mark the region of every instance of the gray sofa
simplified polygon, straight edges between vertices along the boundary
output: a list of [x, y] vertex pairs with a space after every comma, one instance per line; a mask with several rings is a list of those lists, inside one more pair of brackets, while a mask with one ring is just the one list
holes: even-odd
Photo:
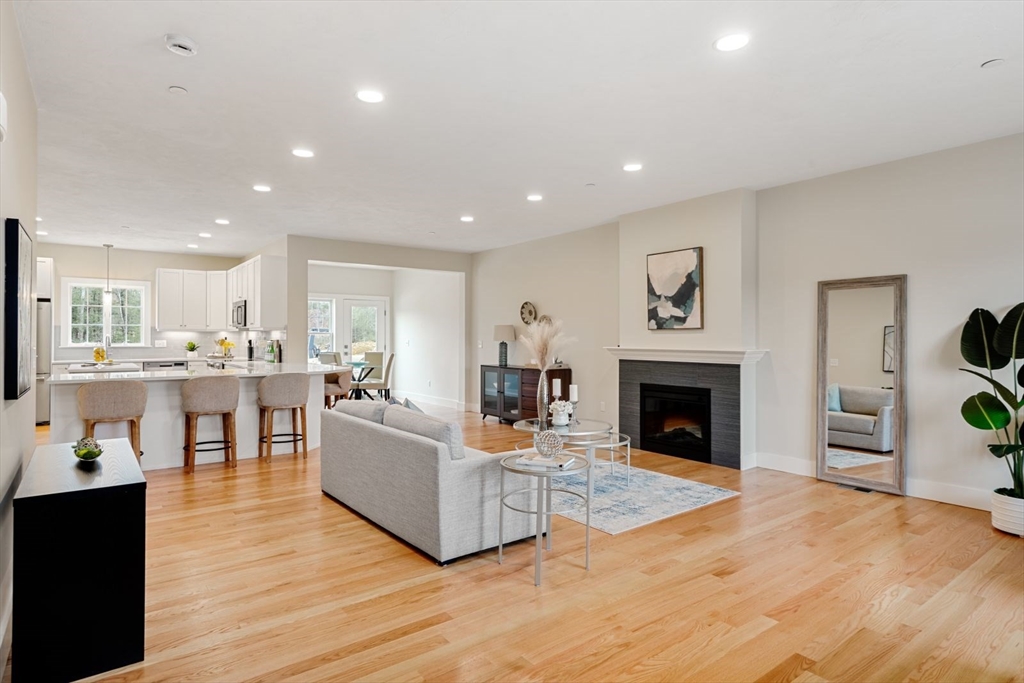
[[[321, 491], [442, 563], [498, 545], [500, 454], [490, 454], [463, 446], [460, 426], [400, 406], [368, 401], [341, 401], [331, 410], [321, 410]], [[532, 516], [506, 510], [504, 542], [511, 542], [532, 535], [535, 526]], [[506, 474], [506, 491], [531, 485], [531, 479]]]
[[869, 387], [838, 385], [839, 399], [841, 411], [828, 411], [828, 445], [845, 446], [881, 452], [893, 451], [893, 390]]

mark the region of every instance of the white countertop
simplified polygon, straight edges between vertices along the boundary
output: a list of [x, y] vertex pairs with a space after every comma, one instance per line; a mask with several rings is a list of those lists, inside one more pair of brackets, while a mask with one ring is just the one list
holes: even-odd
[[[194, 362], [207, 360], [205, 354], [197, 358], [188, 358], [184, 356], [164, 357], [133, 357], [127, 356], [123, 357], [116, 352], [112, 355], [112, 359], [117, 363], [134, 363], [138, 364], [150, 362], [183, 362], [190, 361]], [[52, 365], [66, 365], [93, 362], [91, 356], [74, 359], [56, 359], [52, 361]]]
[[60, 374], [51, 375], [47, 383], [54, 385], [73, 385], [92, 381], [121, 380], [162, 381], [183, 381], [194, 377], [217, 376], [236, 376], [242, 379], [250, 377], [259, 378], [272, 374], [291, 373], [323, 374], [348, 371], [348, 367], [323, 364], [289, 363], [272, 364], [259, 361], [227, 361], [223, 370], [204, 368], [193, 370], [174, 370], [127, 372], [115, 372]]

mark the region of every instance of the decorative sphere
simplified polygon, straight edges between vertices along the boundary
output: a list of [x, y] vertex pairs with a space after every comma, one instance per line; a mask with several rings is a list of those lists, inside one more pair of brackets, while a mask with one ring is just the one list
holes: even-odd
[[561, 452], [563, 444], [563, 440], [559, 434], [552, 430], [548, 430], [538, 434], [535, 439], [535, 447], [540, 454], [546, 456], [551, 457]]

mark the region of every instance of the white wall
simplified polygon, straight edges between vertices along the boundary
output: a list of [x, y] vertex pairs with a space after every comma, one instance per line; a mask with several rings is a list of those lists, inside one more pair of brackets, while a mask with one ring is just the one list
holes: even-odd
[[847, 385], [874, 387], [892, 387], [894, 374], [882, 371], [882, 351], [884, 326], [893, 325], [894, 313], [894, 289], [890, 286], [831, 291], [828, 306], [829, 321], [827, 338], [830, 363], [828, 370], [828, 382]]
[[[750, 190], [735, 190], [624, 215], [619, 220], [619, 342], [623, 347], [733, 350], [753, 348], [755, 339], [753, 312], [755, 299], [756, 247], [754, 195]], [[703, 246], [704, 330], [648, 330], [647, 325], [647, 254]]]
[[[534, 302], [540, 314], [563, 320], [565, 332], [577, 339], [560, 355], [572, 368], [573, 382], [579, 385], [581, 415], [618, 423], [618, 377], [616, 360], [603, 348], [618, 344], [619, 228], [615, 223], [480, 253], [473, 254], [473, 279], [467, 402], [470, 410], [479, 410], [479, 367], [481, 363], [497, 363], [498, 343], [492, 341], [494, 325], [515, 324], [518, 336], [526, 329], [518, 313], [523, 301]], [[509, 363], [523, 365], [531, 360], [519, 341], [509, 343]], [[645, 290], [641, 289], [640, 305], [645, 303]], [[604, 413], [599, 409], [602, 402], [606, 405]]]
[[310, 295], [323, 294], [367, 296], [379, 296], [391, 298], [393, 294], [394, 271], [384, 269], [372, 269], [338, 265], [308, 264], [308, 287]]
[[396, 353], [393, 368], [393, 394], [399, 397], [459, 409], [465, 409], [465, 276], [461, 273], [403, 269], [394, 272], [394, 293], [392, 311], [392, 350]]
[[[12, 3], [0, 1], [0, 88], [8, 103], [8, 135], [0, 145], [0, 219], [19, 218], [30, 235], [35, 236], [37, 165], [37, 110]], [[10, 647], [12, 595], [13, 519], [12, 510], [13, 497], [34, 446], [35, 398], [34, 387], [18, 400], [0, 402], [0, 665], [6, 662]], [[4, 258], [4, 247], [0, 239], [0, 264]], [[3, 304], [0, 296], [0, 320], [4, 318]], [[3, 358], [3, 341], [0, 335], [0, 358]], [[4, 369], [0, 366], [0, 386], [2, 386]], [[35, 335], [34, 320], [32, 330]]]
[[987, 307], [1000, 317], [1024, 295], [1024, 134], [999, 139], [761, 191], [757, 195], [759, 254], [758, 346], [772, 350], [769, 359], [758, 364], [758, 461], [806, 474], [814, 472], [816, 283], [820, 280], [906, 273], [908, 277], [907, 386], [908, 414], [907, 472], [909, 495], [986, 508], [990, 490], [1008, 483], [1007, 468], [984, 449], [989, 436], [964, 424], [958, 410], [966, 397], [984, 388], [980, 381], [960, 371], [959, 336], [963, 322], [974, 307]]

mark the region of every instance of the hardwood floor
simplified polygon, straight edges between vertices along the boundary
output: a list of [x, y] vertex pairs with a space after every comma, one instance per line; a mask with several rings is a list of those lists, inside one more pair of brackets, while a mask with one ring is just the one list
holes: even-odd
[[[235, 471], [220, 464], [199, 466], [191, 477], [180, 470], [148, 472], [146, 662], [95, 679], [109, 681], [562, 681], [1024, 681], [1024, 541], [992, 530], [988, 513], [918, 499], [862, 493], [772, 470], [735, 471], [634, 450], [633, 465], [741, 491], [741, 496], [619, 535], [593, 534], [591, 572], [583, 570], [583, 527], [560, 517], [555, 520], [555, 547], [545, 560], [543, 586], [533, 587], [533, 546], [529, 541], [511, 546], [500, 567], [492, 550], [442, 568], [321, 494], [318, 450], [301, 457], [275, 456], [272, 463], [240, 459]], [[461, 414], [466, 443], [490, 451], [505, 450], [521, 438], [510, 428]]]

